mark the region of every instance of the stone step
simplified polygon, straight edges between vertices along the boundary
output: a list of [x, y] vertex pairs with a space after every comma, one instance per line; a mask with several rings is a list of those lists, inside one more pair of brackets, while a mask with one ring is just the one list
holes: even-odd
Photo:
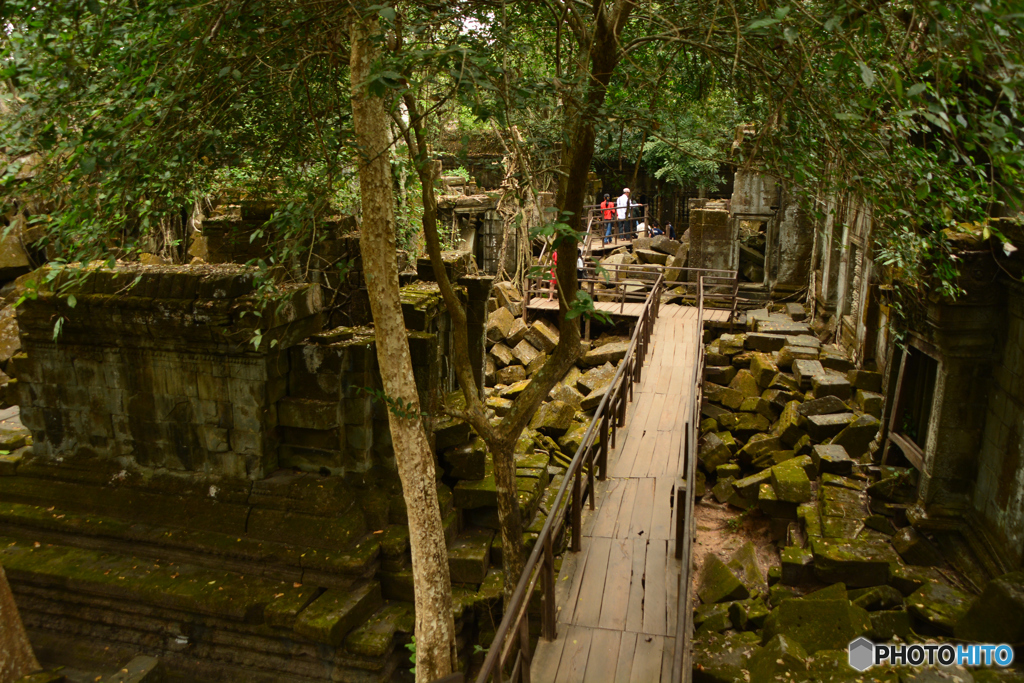
[[66, 546], [86, 549], [100, 546], [118, 552], [165, 561], [184, 562], [198, 566], [272, 578], [288, 582], [300, 581], [304, 575], [316, 574], [325, 586], [346, 587], [353, 579], [371, 573], [380, 552], [380, 535], [364, 534], [349, 548], [341, 551], [328, 551], [311, 548], [304, 548], [247, 537], [133, 523], [102, 515], [78, 513], [57, 508], [0, 501], [0, 527], [10, 534]]

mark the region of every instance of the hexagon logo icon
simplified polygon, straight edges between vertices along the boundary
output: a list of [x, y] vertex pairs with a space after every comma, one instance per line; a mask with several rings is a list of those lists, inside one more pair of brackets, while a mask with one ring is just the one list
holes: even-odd
[[874, 655], [874, 643], [863, 636], [849, 643], [848, 648], [848, 658], [850, 666], [859, 672], [864, 672], [873, 665]]

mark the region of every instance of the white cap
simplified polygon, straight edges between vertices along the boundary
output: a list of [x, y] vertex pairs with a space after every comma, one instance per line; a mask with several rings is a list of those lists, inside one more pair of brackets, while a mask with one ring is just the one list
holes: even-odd
[[630, 189], [628, 187], [623, 189], [623, 193], [629, 193], [630, 191]]

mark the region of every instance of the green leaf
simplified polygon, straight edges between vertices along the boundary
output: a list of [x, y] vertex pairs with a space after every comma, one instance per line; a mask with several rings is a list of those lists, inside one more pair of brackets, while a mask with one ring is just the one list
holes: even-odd
[[861, 77], [865, 85], [870, 88], [874, 85], [876, 78], [872, 69], [864, 62], [859, 62], [859, 65]]
[[918, 95], [922, 92], [927, 88], [927, 83], [919, 83], [910, 87], [907, 91], [907, 97], [914, 97]]
[[67, 298], [67, 303], [70, 308], [74, 309], [77, 304], [77, 299], [73, 294], [69, 294]]

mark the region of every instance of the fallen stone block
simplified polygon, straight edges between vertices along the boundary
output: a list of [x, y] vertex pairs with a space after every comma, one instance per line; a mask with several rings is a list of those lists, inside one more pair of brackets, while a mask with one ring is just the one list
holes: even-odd
[[523, 366], [527, 366], [533, 361], [541, 355], [541, 352], [524, 339], [515, 346], [512, 350], [513, 355]]
[[882, 373], [854, 369], [847, 372], [847, 378], [851, 384], [857, 389], [868, 392], [875, 393], [881, 392], [882, 386]]
[[616, 371], [615, 365], [607, 363], [602, 366], [587, 371], [577, 380], [576, 387], [582, 394], [586, 395], [598, 389], [606, 386], [610, 384], [614, 378]]
[[702, 633], [695, 636], [693, 654], [694, 683], [724, 683], [744, 680], [745, 675], [749, 675], [748, 664], [748, 657], [757, 650], [760, 639], [755, 633], [747, 631], [736, 633], [723, 634], [715, 633]]
[[943, 566], [945, 563], [941, 554], [935, 546], [912, 527], [908, 526], [898, 531], [892, 538], [893, 547], [908, 565], [931, 567]]
[[739, 370], [727, 387], [741, 393], [744, 398], [749, 397], [760, 397], [762, 389], [759, 386], [757, 381], [748, 370]]
[[811, 329], [806, 323], [789, 321], [773, 320], [758, 320], [756, 324], [756, 332], [762, 333], [786, 335], [796, 336], [797, 335], [807, 335], [811, 334]]
[[757, 500], [758, 508], [766, 515], [774, 520], [793, 520], [797, 519], [798, 506], [793, 502], [780, 501], [771, 483], [762, 483], [759, 488]]
[[616, 363], [624, 358], [629, 348], [629, 341], [625, 342], [615, 342], [591, 349], [582, 357], [580, 362], [586, 366], [598, 366], [608, 363]]
[[738, 479], [734, 482], [734, 487], [739, 494], [743, 497], [751, 500], [758, 497], [759, 490], [761, 485], [766, 483], [770, 483], [771, 471], [768, 469], [744, 478]]
[[777, 635], [784, 634], [800, 643], [810, 656], [821, 650], [832, 650], [845, 649], [850, 641], [869, 632], [871, 627], [870, 617], [866, 611], [844, 599], [819, 599], [793, 598], [784, 600], [766, 619], [762, 637], [764, 642], [768, 642]]
[[838, 413], [849, 412], [849, 407], [840, 399], [834, 396], [828, 396], [826, 397], [813, 399], [804, 403], [798, 408], [798, 412], [801, 416], [808, 417], [816, 415], [826, 415]]
[[718, 340], [718, 349], [720, 353], [730, 356], [743, 352], [745, 343], [745, 334], [723, 334]]
[[722, 386], [728, 386], [737, 373], [737, 369], [730, 365], [725, 367], [711, 366], [705, 367], [704, 377], [707, 382], [713, 383]]
[[792, 320], [799, 322], [805, 320], [807, 316], [807, 312], [804, 306], [799, 303], [786, 303], [786, 312]]
[[819, 579], [828, 583], [843, 582], [848, 586], [861, 587], [880, 585], [887, 583], [889, 576], [889, 565], [899, 560], [889, 544], [885, 542], [855, 540], [842, 542], [825, 539], [811, 538], [810, 543], [814, 558], [815, 573]]
[[817, 352], [821, 347], [821, 343], [814, 335], [798, 335], [790, 337], [787, 345], [791, 347], [800, 347], [812, 349]]
[[904, 565], [899, 563], [891, 566], [888, 584], [900, 591], [905, 596], [910, 595], [928, 583], [941, 583], [946, 581], [945, 577], [935, 568]]
[[852, 472], [853, 461], [847, 453], [845, 448], [839, 445], [816, 445], [811, 450], [811, 458], [820, 472], [846, 476]]
[[857, 589], [849, 592], [850, 599], [857, 605], [869, 611], [884, 610], [902, 608], [904, 604], [903, 594], [888, 584], [861, 589]]
[[728, 610], [730, 620], [735, 628], [742, 630], [754, 630], [762, 627], [770, 611], [759, 596], [759, 598], [730, 602]]
[[825, 374], [824, 368], [818, 360], [794, 360], [792, 364], [792, 368], [794, 376], [798, 384], [799, 388], [806, 390], [811, 388], [813, 378]]
[[786, 445], [791, 446], [796, 443], [805, 432], [799, 425], [800, 416], [798, 410], [801, 402], [793, 400], [787, 403], [780, 416], [778, 421], [774, 427], [775, 432]]
[[839, 414], [819, 415], [814, 415], [807, 417], [807, 432], [812, 440], [821, 442], [825, 440], [830, 439], [840, 433], [844, 428], [855, 420], [856, 416], [852, 413], [837, 413]]
[[739, 412], [748, 412], [757, 413], [765, 417], [770, 421], [774, 421], [778, 413], [769, 402], [760, 397], [750, 397], [743, 400], [738, 408]]
[[487, 339], [493, 342], [503, 341], [509, 334], [515, 319], [511, 312], [507, 309], [502, 307], [495, 310], [488, 318], [486, 326], [486, 333]]
[[769, 421], [762, 415], [750, 413], [729, 413], [718, 418], [720, 427], [724, 430], [732, 432], [742, 438], [746, 439], [754, 434], [767, 431], [770, 426]]
[[758, 352], [753, 354], [750, 365], [750, 373], [760, 390], [765, 390], [769, 388], [778, 372], [778, 368], [770, 356]]
[[523, 340], [529, 328], [521, 318], [517, 318], [510, 328], [505, 339], [506, 344], [513, 347]]
[[712, 553], [708, 553], [705, 558], [701, 573], [698, 582], [697, 593], [703, 603], [708, 604], [726, 601], [744, 599], [749, 597], [749, 591], [740, 579], [737, 572]]
[[790, 346], [786, 346], [773, 354], [776, 363], [779, 368], [788, 370], [792, 368], [793, 363], [798, 360], [817, 361], [818, 355], [817, 350], [809, 347]]
[[863, 522], [857, 519], [849, 519], [840, 517], [824, 516], [821, 519], [821, 534], [822, 538], [847, 541], [855, 540], [864, 528]]
[[783, 465], [772, 467], [771, 483], [779, 500], [786, 502], [798, 504], [808, 502], [812, 496], [810, 480], [802, 468]]
[[531, 324], [524, 338], [534, 347], [545, 353], [549, 353], [557, 346], [559, 339], [559, 333], [542, 320], [538, 320]]
[[495, 372], [495, 380], [497, 384], [510, 385], [523, 380], [527, 378], [527, 370], [521, 365], [516, 364], [500, 369]]
[[1024, 572], [1014, 572], [999, 577], [990, 581], [985, 587], [980, 597], [975, 600], [954, 626], [954, 633], [957, 639], [976, 642], [998, 643], [1002, 642], [1015, 643], [1024, 642]]
[[541, 433], [556, 438], [563, 435], [572, 425], [576, 410], [573, 406], [557, 400], [552, 401], [542, 404], [533, 417], [530, 423], [530, 428], [535, 429]]
[[853, 363], [842, 351], [830, 346], [826, 346], [821, 348], [819, 355], [819, 359], [823, 367], [832, 370], [845, 374], [855, 367]]
[[833, 396], [847, 402], [852, 396], [852, 387], [846, 378], [838, 374], [826, 372], [826, 373], [816, 375], [811, 378], [812, 389], [816, 398], [822, 398], [826, 396]]
[[890, 641], [896, 638], [906, 641], [911, 631], [911, 621], [910, 614], [904, 610], [882, 610], [870, 613], [872, 627], [868, 637], [876, 641]]
[[880, 421], [872, 415], [862, 415], [848, 425], [833, 439], [831, 443], [845, 448], [850, 457], [857, 459], [867, 454], [870, 445], [877, 435], [881, 425]]
[[503, 343], [498, 342], [493, 345], [489, 351], [489, 356], [494, 361], [496, 368], [503, 368], [511, 363], [515, 362], [515, 358], [510, 348]]
[[637, 256], [640, 262], [644, 264], [666, 265], [669, 258], [669, 254], [651, 250], [637, 249], [634, 252]]
[[906, 598], [906, 606], [911, 615], [949, 635], [953, 635], [956, 624], [963, 619], [969, 609], [972, 599], [969, 595], [953, 588], [943, 583], [927, 583]]
[[746, 349], [756, 351], [768, 353], [781, 350], [786, 346], [789, 337], [785, 335], [781, 335], [757, 333], [751, 333], [746, 335], [744, 343]]
[[882, 394], [857, 389], [854, 394], [853, 405], [863, 412], [880, 419], [882, 414], [883, 398]]
[[[787, 546], [780, 551], [781, 569], [781, 580], [782, 585], [795, 586], [802, 585], [813, 580], [813, 555], [810, 550], [794, 546]], [[777, 604], [773, 598], [772, 603]]]

